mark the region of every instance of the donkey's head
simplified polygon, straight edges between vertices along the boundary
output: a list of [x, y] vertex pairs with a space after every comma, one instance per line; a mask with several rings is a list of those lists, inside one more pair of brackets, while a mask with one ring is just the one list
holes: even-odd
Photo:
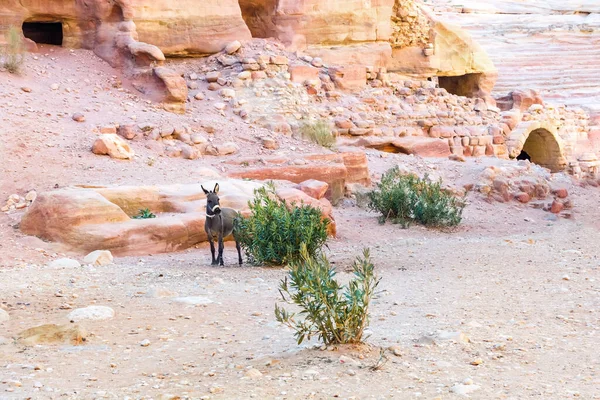
[[211, 216], [219, 214], [221, 211], [218, 194], [219, 188], [218, 182], [216, 183], [214, 189], [211, 191], [206, 190], [201, 184], [202, 191], [203, 190], [207, 197], [207, 215]]

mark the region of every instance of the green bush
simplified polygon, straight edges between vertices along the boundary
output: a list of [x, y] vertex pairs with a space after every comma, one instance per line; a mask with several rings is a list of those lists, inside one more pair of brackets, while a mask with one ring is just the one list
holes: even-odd
[[327, 122], [322, 120], [317, 121], [312, 123], [304, 123], [300, 128], [301, 133], [303, 137], [323, 147], [330, 148], [334, 146], [336, 142], [336, 138], [332, 134], [330, 126]]
[[156, 215], [150, 211], [151, 210], [147, 208], [145, 209], [140, 209], [137, 215], [136, 215], [131, 218], [136, 219], [147, 219], [156, 218]]
[[423, 179], [411, 174], [402, 174], [396, 166], [385, 173], [374, 191], [369, 193], [369, 208], [381, 213], [380, 222], [384, 223], [388, 219], [395, 223], [399, 223], [406, 228], [414, 221], [426, 226], [439, 227], [449, 227], [458, 225], [462, 219], [462, 213], [465, 206], [465, 199], [457, 197], [442, 188], [442, 181], [430, 182], [427, 176]]
[[369, 314], [369, 306], [380, 280], [374, 273], [374, 266], [370, 260], [369, 249], [364, 249], [362, 258], [358, 257], [353, 264], [354, 276], [346, 287], [340, 285], [335, 279], [335, 272], [326, 257], [322, 254], [316, 258], [311, 257], [303, 246], [301, 259], [294, 262], [290, 265], [289, 275], [280, 283], [280, 292], [284, 301], [289, 304], [294, 304], [300, 307], [301, 320], [296, 320], [296, 314], [291, 314], [276, 304], [275, 309], [275, 316], [278, 321], [285, 324], [294, 330], [298, 344], [302, 343], [305, 338], [309, 340], [316, 335], [325, 345], [334, 344], [357, 343], [362, 341], [365, 328], [368, 326]]
[[6, 43], [0, 55], [2, 60], [2, 66], [9, 72], [14, 74], [19, 73], [24, 62], [24, 49], [20, 31], [15, 27], [10, 27], [6, 36]]
[[314, 256], [321, 249], [327, 238], [327, 228], [330, 220], [323, 218], [321, 210], [306, 204], [297, 205], [293, 203], [289, 210], [286, 202], [277, 198], [274, 191], [274, 187], [270, 185], [256, 190], [254, 199], [248, 203], [252, 214], [246, 218], [238, 216], [235, 221], [236, 238], [246, 253], [250, 261], [256, 264], [284, 265], [296, 259], [300, 256], [301, 243], [305, 243], [309, 255]]

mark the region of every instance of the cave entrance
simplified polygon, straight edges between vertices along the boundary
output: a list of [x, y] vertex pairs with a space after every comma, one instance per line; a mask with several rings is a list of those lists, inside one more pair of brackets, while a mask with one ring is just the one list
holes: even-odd
[[458, 76], [439, 76], [438, 79], [439, 87], [446, 89], [449, 93], [460, 96], [471, 97], [477, 97], [480, 89], [479, 87], [479, 83], [482, 77], [482, 73], [474, 73]]
[[251, 32], [253, 38], [267, 38], [272, 37], [275, 31], [275, 27], [273, 19], [277, 6], [278, 0], [239, 0], [239, 4], [241, 9], [242, 17]]
[[547, 168], [553, 172], [557, 172], [565, 169], [566, 165], [566, 161], [561, 152], [560, 147], [555, 137], [548, 131], [545, 129], [541, 128], [531, 132], [527, 138], [521, 152], [517, 158], [523, 160], [527, 159], [534, 163]]
[[38, 44], [46, 44], [62, 46], [63, 42], [63, 26], [62, 22], [24, 22], [22, 26], [23, 33], [25, 37], [32, 40]]

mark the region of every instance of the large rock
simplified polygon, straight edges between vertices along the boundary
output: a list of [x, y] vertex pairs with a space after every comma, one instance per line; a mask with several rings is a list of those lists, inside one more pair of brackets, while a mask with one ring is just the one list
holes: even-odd
[[105, 266], [111, 264], [113, 261], [113, 257], [110, 251], [106, 250], [96, 250], [84, 256], [84, 263], [95, 266]]
[[65, 189], [39, 194], [36, 200], [28, 209], [21, 221], [20, 228], [24, 233], [37, 236], [43, 239], [67, 243], [78, 242], [76, 231], [80, 225], [88, 225], [101, 224], [106, 222], [115, 223], [127, 222], [131, 218], [117, 205], [112, 203], [94, 190], [74, 188], [75, 189]]
[[[114, 255], [137, 255], [170, 252], [185, 249], [207, 240], [204, 230], [206, 198], [200, 184], [146, 187], [73, 188], [40, 194], [37, 199], [22, 218], [21, 227], [24, 233], [38, 236], [46, 240], [60, 242], [77, 251], [109, 250]], [[244, 216], [249, 214], [248, 202], [253, 198], [255, 190], [264, 184], [256, 182], [219, 178], [203, 182], [204, 187], [211, 188], [219, 182], [221, 205], [239, 210]], [[149, 219], [131, 219], [140, 209], [148, 208], [158, 217]], [[318, 204], [329, 212], [325, 215], [333, 220], [330, 204], [322, 199]], [[286, 193], [297, 192], [301, 196], [306, 194], [297, 189], [291, 189]], [[288, 181], [287, 186], [293, 185]]]
[[164, 85], [164, 97], [162, 100], [168, 103], [178, 104], [182, 104], [187, 101], [188, 89], [187, 84], [181, 75], [172, 69], [164, 67], [154, 68], [154, 74], [159, 81]]
[[324, 197], [329, 185], [325, 182], [319, 181], [314, 179], [310, 179], [302, 182], [298, 185], [300, 190], [301, 190], [308, 195], [316, 199], [320, 199]]
[[356, 140], [350, 140], [344, 141], [345, 144], [377, 149], [378, 150], [393, 153], [399, 153], [416, 155], [424, 157], [448, 157], [451, 153], [447, 139], [441, 139], [417, 136], [397, 137], [374, 137], [370, 136], [361, 138]]
[[[236, 160], [234, 164], [246, 166], [228, 172], [230, 177], [261, 180], [275, 179], [280, 180], [286, 180], [297, 183], [312, 179], [326, 182], [329, 186], [325, 196], [335, 204], [344, 196], [344, 188], [346, 183], [361, 183], [366, 184], [370, 183], [367, 160], [364, 152], [353, 151], [334, 154], [317, 154], [304, 156], [304, 161], [298, 157], [293, 160], [283, 157], [262, 157], [260, 162], [255, 159], [244, 159]], [[253, 166], [260, 163], [260, 167]]]
[[112, 158], [123, 159], [132, 159], [135, 155], [134, 151], [131, 148], [128, 143], [124, 141], [121, 137], [116, 134], [102, 134], [94, 143], [92, 149], [92, 153], [99, 155], [108, 155]]
[[88, 306], [88, 307], [76, 309], [69, 313], [68, 317], [69, 321], [74, 322], [79, 322], [83, 320], [104, 320], [111, 319], [115, 316], [115, 312], [112, 308], [105, 306]]

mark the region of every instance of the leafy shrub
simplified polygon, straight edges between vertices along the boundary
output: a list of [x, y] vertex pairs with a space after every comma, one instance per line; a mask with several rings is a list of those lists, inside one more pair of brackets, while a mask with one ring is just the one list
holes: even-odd
[[9, 72], [15, 74], [20, 72], [24, 59], [24, 48], [20, 32], [15, 26], [9, 28], [6, 37], [6, 43], [0, 55], [2, 60], [2, 66]]
[[252, 263], [259, 264], [283, 265], [292, 261], [300, 256], [301, 243], [305, 243], [308, 254], [312, 257], [321, 249], [327, 238], [328, 219], [324, 219], [320, 209], [306, 204], [297, 205], [293, 203], [289, 209], [285, 201], [278, 199], [274, 192], [273, 185], [255, 190], [255, 198], [248, 203], [252, 214], [246, 218], [238, 216], [235, 221], [236, 238]]
[[151, 212], [150, 209], [146, 208], [147, 209], [140, 209], [137, 215], [136, 215], [131, 218], [136, 219], [145, 219], [156, 218], [156, 215]]
[[424, 180], [412, 174], [402, 174], [396, 166], [385, 173], [374, 191], [369, 193], [369, 208], [381, 213], [380, 222], [384, 223], [388, 219], [395, 223], [399, 223], [406, 228], [414, 221], [427, 226], [440, 227], [458, 226], [462, 219], [462, 213], [465, 206], [465, 198], [458, 198], [441, 187], [442, 181], [430, 182], [425, 175]]
[[289, 275], [280, 283], [280, 292], [284, 301], [299, 306], [301, 310], [298, 314], [304, 317], [300, 320], [296, 320], [296, 314], [290, 314], [285, 309], [275, 306], [275, 315], [277, 320], [294, 329], [298, 344], [302, 343], [305, 338], [309, 340], [315, 335], [327, 345], [332, 344], [357, 343], [361, 342], [369, 319], [369, 306], [380, 280], [374, 273], [374, 266], [370, 260], [369, 249], [364, 249], [362, 258], [358, 256], [353, 265], [354, 277], [346, 287], [340, 285], [335, 279], [335, 272], [325, 255], [322, 254], [316, 258], [310, 257], [304, 246], [301, 251], [302, 257], [290, 265]]
[[301, 133], [303, 137], [315, 143], [324, 147], [329, 148], [333, 147], [336, 142], [336, 140], [332, 133], [329, 124], [325, 121], [319, 120], [312, 123], [304, 123], [300, 128]]

